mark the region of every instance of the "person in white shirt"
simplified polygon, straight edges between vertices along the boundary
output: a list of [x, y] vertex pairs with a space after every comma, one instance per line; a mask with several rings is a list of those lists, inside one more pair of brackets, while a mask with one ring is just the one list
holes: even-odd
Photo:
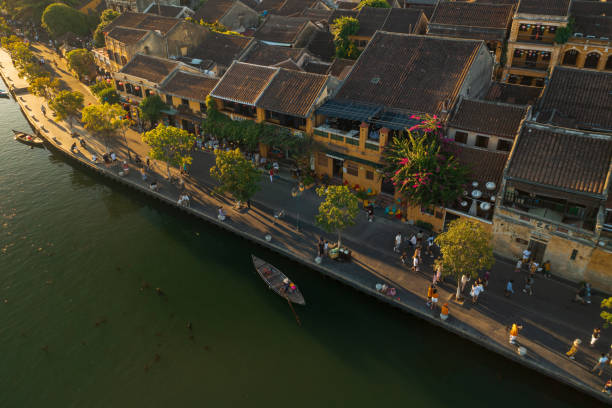
[[596, 372], [594, 371], [599, 370], [598, 376], [601, 376], [607, 363], [608, 363], [609, 359], [603, 352], [595, 365], [591, 371], [592, 372]]
[[95, 163], [97, 161], [97, 157], [95, 153], [93, 155], [92, 153], [91, 160], [91, 161]]
[[526, 248], [523, 252], [523, 257], [522, 261], [525, 265], [528, 262], [531, 255], [531, 251], [527, 249]]
[[413, 235], [410, 240], [410, 242], [413, 247], [417, 245], [417, 239], [415, 235]]
[[402, 241], [402, 236], [400, 232], [399, 231], [395, 237], [395, 245], [393, 249], [394, 251], [395, 252], [399, 253], [400, 252], [400, 248]]

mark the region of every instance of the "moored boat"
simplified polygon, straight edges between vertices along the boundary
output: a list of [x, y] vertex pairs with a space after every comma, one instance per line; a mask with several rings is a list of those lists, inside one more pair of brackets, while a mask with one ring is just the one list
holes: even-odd
[[9, 93], [7, 91], [0, 89], [0, 98], [9, 98]]
[[252, 260], [255, 267], [261, 278], [268, 284], [269, 288], [275, 291], [280, 296], [296, 304], [305, 305], [305, 301], [303, 296], [298, 287], [284, 274], [274, 266], [257, 257], [252, 254]]
[[16, 140], [27, 145], [35, 147], [43, 147], [44, 142], [42, 138], [28, 134], [24, 132], [13, 130], [15, 140]]

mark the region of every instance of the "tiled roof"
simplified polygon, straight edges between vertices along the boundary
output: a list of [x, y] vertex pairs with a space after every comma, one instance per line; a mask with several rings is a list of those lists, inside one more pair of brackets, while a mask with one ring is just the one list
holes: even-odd
[[337, 98], [356, 102], [367, 103], [408, 111], [435, 114], [439, 114], [445, 102], [449, 101], [454, 103], [463, 75], [469, 68], [483, 42], [380, 32], [375, 34], [358, 60], [338, 93]]
[[358, 2], [350, 1], [343, 1], [339, 0], [335, 2], [338, 7], [338, 9], [340, 9], [345, 10], [343, 9], [350, 10], [355, 9], [359, 3]]
[[406, 4], [406, 8], [414, 10], [418, 10], [420, 9], [425, 15], [429, 20], [432, 16], [435, 10], [436, 5], [435, 4], [431, 5], [427, 4]]
[[521, 0], [518, 7], [518, 13], [527, 14], [558, 16], [567, 16], [569, 13], [569, 7], [571, 0]]
[[505, 29], [509, 26], [513, 11], [513, 5], [458, 2], [440, 2], [430, 20], [430, 24], [439, 24], [443, 25], [497, 28]]
[[191, 99], [196, 101], [205, 102], [206, 98], [218, 82], [220, 80], [193, 73], [189, 73], [179, 70], [166, 82], [161, 90], [162, 92], [172, 94], [182, 98]]
[[335, 46], [333, 40], [333, 35], [327, 31], [316, 30], [310, 39], [308, 43], [305, 48], [312, 54], [317, 57], [323, 60], [330, 61], [334, 58], [335, 54]]
[[124, 44], [132, 44], [137, 42], [144, 38], [150, 31], [145, 30], [129, 28], [121, 27], [115, 27], [106, 35], [110, 38], [116, 40]]
[[166, 59], [138, 54], [118, 72], [144, 79], [153, 83], [159, 84], [180, 64], [178, 62]]
[[571, 132], [553, 131], [555, 128], [543, 129], [527, 126], [523, 129], [514, 149], [508, 172], [510, 177], [573, 191], [600, 195], [604, 193], [604, 187], [612, 156], [612, 138], [588, 136], [579, 132]]
[[273, 68], [239, 62], [234, 62], [210, 94], [217, 98], [254, 106], [255, 103], [269, 84], [271, 79], [277, 74], [279, 68]]
[[273, 15], [270, 15], [264, 23], [259, 28], [254, 35], [258, 40], [279, 43], [293, 43], [297, 38], [300, 33], [309, 22], [308, 18], [300, 17], [289, 17]]
[[305, 17], [314, 22], [323, 21], [328, 22], [331, 17], [333, 13], [333, 10], [318, 9], [312, 8], [307, 8], [302, 11], [301, 16]]
[[342, 17], [350, 17], [357, 18], [359, 12], [356, 10], [340, 9], [336, 9], [332, 11], [332, 14], [329, 20], [329, 24], [333, 24], [334, 21]]
[[199, 22], [201, 20], [208, 23], [213, 23], [219, 20], [234, 4], [235, 0], [207, 0], [204, 4], [197, 9], [194, 16], [194, 20]]
[[416, 9], [391, 8], [387, 18], [383, 25], [380, 29], [384, 31], [410, 34], [416, 32], [416, 28], [419, 22], [423, 17], [422, 10]]
[[504, 29], [481, 28], [471, 27], [448, 26], [440, 25], [435, 26], [429, 25], [427, 34], [432, 35], [477, 40], [492, 41], [496, 40], [501, 41], [506, 37], [506, 30]]
[[455, 155], [459, 162], [469, 169], [469, 180], [478, 182], [482, 187], [489, 181], [495, 182], [496, 186], [500, 186], [502, 181], [503, 171], [509, 155], [505, 152], [499, 152], [465, 146], [452, 146], [456, 148]]
[[364, 36], [369, 37], [373, 35], [375, 31], [380, 29], [384, 24], [389, 13], [391, 9], [367, 7], [363, 7], [359, 12], [357, 18], [359, 22], [359, 30], [355, 36]]
[[110, 23], [105, 29], [107, 32], [116, 27], [134, 28], [138, 29], [158, 31], [162, 34], [165, 35], [176, 26], [179, 22], [184, 21], [181, 19], [161, 16], [153, 14], [125, 12]]
[[307, 117], [311, 111], [317, 97], [321, 92], [327, 81], [327, 76], [284, 69], [280, 69], [257, 103], [258, 107], [276, 112], [299, 117]]
[[341, 79], [345, 79], [351, 69], [355, 63], [355, 60], [336, 58], [332, 63], [330, 70], [330, 74], [335, 77]]
[[571, 5], [570, 12], [571, 16], [612, 16], [612, 2], [592, 1], [580, 1], [574, 0]]
[[518, 132], [520, 126], [527, 112], [527, 106], [522, 106], [498, 103], [494, 102], [465, 99], [461, 101], [459, 106], [449, 123], [449, 126], [471, 131], [509, 138], [515, 138]]
[[544, 91], [537, 109], [536, 120], [541, 123], [551, 123], [560, 126], [596, 130], [612, 131], [612, 72], [602, 72], [568, 68], [559, 66], [554, 69], [549, 83]]
[[155, 14], [167, 17], [177, 17], [183, 10], [183, 6], [165, 5], [161, 5], [163, 4], [158, 5], [154, 4], [153, 6], [148, 9], [148, 14]]
[[253, 39], [250, 37], [223, 34], [210, 31], [202, 42], [189, 56], [194, 58], [213, 61], [218, 64], [227, 67], [231, 64], [250, 43]]
[[260, 3], [259, 1], [257, 7], [255, 10], [260, 12], [267, 11], [270, 13], [272, 13], [277, 10], [281, 8], [285, 0], [262, 0]]
[[279, 9], [273, 12], [274, 13], [279, 15], [288, 16], [297, 16], [301, 15], [304, 10], [314, 6], [318, 0], [285, 0]]
[[612, 14], [609, 16], [592, 16], [578, 15], [574, 17], [575, 21], [574, 33], [581, 33], [585, 36], [605, 37], [610, 38], [612, 37]]
[[278, 63], [273, 66], [275, 67], [284, 68], [286, 69], [298, 71], [303, 71], [303, 69], [299, 66], [292, 60], [288, 59], [286, 60]]
[[330, 71], [331, 65], [332, 64], [327, 63], [323, 63], [312, 61], [308, 61], [303, 64], [302, 69], [307, 72], [325, 75]]
[[537, 100], [542, 92], [542, 88], [497, 82], [492, 82], [490, 87], [484, 98], [485, 100], [501, 102], [520, 105], [533, 105]]
[[290, 59], [297, 61], [304, 51], [304, 49], [269, 45], [259, 41], [258, 40], [240, 60], [243, 62], [260, 65], [271, 66], [283, 61]]

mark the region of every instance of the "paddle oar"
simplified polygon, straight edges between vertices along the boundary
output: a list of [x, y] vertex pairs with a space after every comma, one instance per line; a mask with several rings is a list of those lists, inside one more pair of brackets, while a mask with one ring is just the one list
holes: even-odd
[[288, 297], [288, 296], [285, 295], [285, 297], [288, 302], [290, 308], [293, 313], [296, 320], [299, 326], [301, 327], [301, 323], [299, 318], [292, 305], [292, 303]]

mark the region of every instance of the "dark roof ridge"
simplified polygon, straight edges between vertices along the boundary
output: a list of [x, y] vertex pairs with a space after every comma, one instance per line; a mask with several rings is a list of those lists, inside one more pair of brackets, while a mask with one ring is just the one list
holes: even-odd
[[599, 140], [612, 140], [612, 135], [608, 133], [588, 131], [570, 128], [549, 124], [545, 124], [536, 122], [531, 120], [524, 121], [526, 127], [554, 133], [565, 134]]
[[485, 103], [494, 105], [510, 107], [526, 108], [530, 106], [531, 105], [525, 104], [516, 104], [505, 102], [498, 101], [486, 100], [476, 98], [464, 97], [463, 97], [460, 99], [469, 101]]

